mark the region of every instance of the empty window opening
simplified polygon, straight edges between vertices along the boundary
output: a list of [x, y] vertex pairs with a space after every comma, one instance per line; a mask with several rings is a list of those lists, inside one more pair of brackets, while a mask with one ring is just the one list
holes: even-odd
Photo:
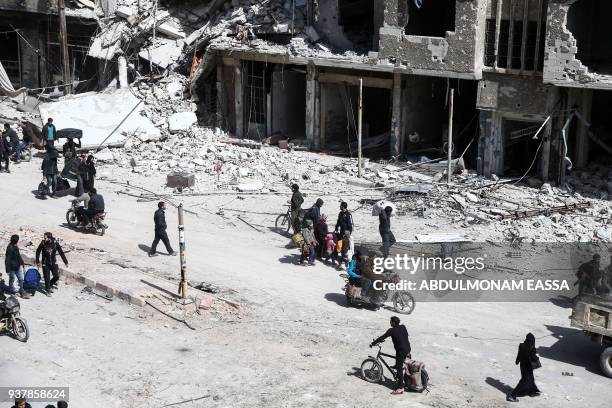
[[[486, 20], [485, 36], [484, 66], [527, 71], [542, 71], [543, 67], [547, 5], [547, 0], [539, 1], [527, 0], [511, 2], [506, 0], [498, 0], [502, 11], [499, 26], [499, 37], [496, 39], [497, 22], [495, 16]], [[497, 7], [494, 2], [493, 12], [495, 15]], [[496, 59], [496, 40], [498, 41]], [[538, 3], [542, 8], [538, 10]]]
[[0, 56], [0, 60], [9, 78], [9, 79], [15, 88], [21, 86], [21, 69], [18, 37], [16, 33], [9, 27], [0, 26], [0, 50], [2, 50], [2, 54]]
[[596, 0], [579, 0], [570, 6], [567, 18], [567, 28], [570, 30], [577, 42], [577, 47], [578, 51], [576, 57], [593, 72], [608, 74], [612, 74], [612, 48], [610, 45], [610, 39], [612, 36], [612, 27], [609, 20], [612, 13], [612, 1]]
[[372, 50], [374, 35], [374, 0], [338, 0], [339, 14], [339, 24], [341, 25], [346, 36], [354, 45], [356, 50], [361, 51], [368, 51]]
[[[321, 83], [321, 130], [323, 145], [328, 150], [355, 157], [357, 153], [357, 132], [359, 87], [342, 83]], [[362, 128], [363, 152], [365, 156], [372, 158], [389, 158], [389, 140], [391, 124], [391, 90], [385, 88], [363, 87], [363, 111]]]
[[456, 0], [446, 0], [424, 1], [419, 9], [413, 0], [403, 0], [408, 2], [408, 23], [405, 28], [405, 33], [409, 35], [439, 37], [444, 37], [447, 31], [455, 31], [455, 22]]
[[272, 74], [272, 132], [280, 134], [283, 139], [301, 139], [305, 138], [306, 108], [306, 73], [286, 67], [279, 66]]
[[446, 156], [445, 150], [448, 137], [448, 105], [449, 89], [454, 88], [453, 142], [454, 146], [453, 157], [457, 157], [469, 147], [464, 156], [467, 166], [475, 165], [476, 148], [475, 143], [470, 143], [478, 130], [477, 112], [476, 107], [477, 81], [457, 80], [448, 80], [444, 78], [409, 76], [405, 80], [405, 89], [402, 102], [402, 117], [403, 129], [400, 138], [400, 151], [402, 158], [411, 161], [418, 161], [424, 156], [432, 159]]
[[516, 120], [504, 119], [502, 126], [504, 145], [504, 176], [522, 176], [528, 169], [530, 175], [537, 173], [538, 168], [535, 164], [529, 169], [537, 153], [540, 140], [534, 140], [533, 137], [541, 125], [541, 122], [518, 121]]
[[245, 61], [246, 69], [246, 74], [244, 92], [244, 106], [245, 122], [247, 125], [247, 137], [257, 139], [262, 139], [266, 137], [266, 111], [267, 103], [266, 80], [266, 68], [263, 62]]
[[[606, 146], [612, 147], [612, 91], [597, 90], [593, 92], [591, 116], [591, 130], [594, 137]], [[608, 163], [612, 162], [612, 156], [601, 146], [593, 140], [589, 140], [588, 147], [588, 156], [587, 163], [605, 159]]]

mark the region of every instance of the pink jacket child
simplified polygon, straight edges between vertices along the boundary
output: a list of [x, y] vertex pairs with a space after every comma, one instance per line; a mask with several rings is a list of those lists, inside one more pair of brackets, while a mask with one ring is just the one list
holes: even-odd
[[326, 247], [325, 245], [326, 254], [329, 256], [333, 253], [336, 247], [336, 243], [334, 242], [333, 235], [332, 233], [328, 233], [326, 236]]

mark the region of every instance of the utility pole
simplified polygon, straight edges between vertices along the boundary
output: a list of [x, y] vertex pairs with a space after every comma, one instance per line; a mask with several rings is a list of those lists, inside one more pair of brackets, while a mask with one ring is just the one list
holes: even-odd
[[178, 219], [179, 241], [180, 256], [181, 274], [181, 279], [179, 285], [179, 293], [184, 302], [187, 298], [187, 290], [186, 273], [187, 269], [186, 262], [185, 243], [184, 228], [184, 217], [183, 204], [181, 203], [178, 208]]
[[452, 88], [450, 89], [449, 112], [448, 137], [447, 150], [448, 150], [447, 159], [448, 163], [447, 164], [447, 183], [450, 184], [451, 182], [451, 164], [453, 145], [452, 139], [453, 131], [453, 117], [454, 95], [454, 89]]
[[358, 135], [357, 133], [358, 141], [358, 177], [362, 177], [362, 131], [363, 97], [363, 80], [361, 77], [359, 80], [359, 87], [358, 110]]
[[69, 57], [67, 41], [67, 32], [65, 10], [65, 0], [58, 0], [59, 28], [59, 36], [60, 48], [62, 63], [62, 68], [64, 87], [64, 95], [72, 94], [72, 81], [70, 76]]

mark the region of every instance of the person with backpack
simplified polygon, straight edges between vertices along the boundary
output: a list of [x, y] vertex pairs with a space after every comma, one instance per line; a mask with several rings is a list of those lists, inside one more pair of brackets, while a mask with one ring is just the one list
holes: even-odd
[[401, 395], [404, 391], [404, 363], [406, 359], [410, 357], [411, 349], [408, 332], [405, 326], [400, 324], [400, 319], [396, 316], [392, 316], [390, 319], [390, 324], [391, 328], [386, 331], [383, 335], [373, 341], [370, 345], [370, 348], [384, 341], [386, 338], [391, 337], [396, 354], [396, 362], [395, 366], [397, 378], [397, 384], [394, 391], [390, 394], [395, 395]]
[[57, 288], [57, 283], [59, 280], [59, 268], [57, 264], [57, 254], [59, 254], [65, 265], [68, 266], [68, 261], [60, 245], [50, 232], [45, 232], [42, 242], [39, 245], [36, 251], [36, 265], [40, 267], [42, 261], [43, 274], [45, 285], [45, 289], [44, 293], [48, 296]]
[[19, 284], [19, 293], [21, 297], [25, 299], [29, 298], [24, 288], [24, 272], [23, 270], [25, 265], [20, 253], [18, 245], [19, 239], [19, 235], [11, 235], [10, 242], [7, 247], [5, 255], [5, 266], [6, 272], [9, 276], [9, 285], [8, 283], [9, 290], [13, 293], [17, 293], [13, 286], [16, 276]]
[[302, 224], [302, 228], [306, 227], [306, 222], [311, 221], [313, 225], [317, 225], [321, 216], [321, 208], [324, 203], [322, 199], [318, 198], [315, 203], [308, 211], [305, 215]]
[[337, 222], [335, 226], [335, 232], [340, 234], [340, 236], [344, 236], [345, 231], [353, 232], [353, 222], [352, 215], [348, 209], [348, 205], [345, 201], [340, 204], [340, 211], [338, 215]]

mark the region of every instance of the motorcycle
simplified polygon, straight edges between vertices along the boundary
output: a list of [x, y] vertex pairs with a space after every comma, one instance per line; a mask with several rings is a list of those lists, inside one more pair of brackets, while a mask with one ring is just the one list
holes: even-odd
[[[343, 288], [349, 305], [354, 306], [371, 306], [377, 308], [381, 307], [390, 300], [393, 304], [393, 310], [398, 313], [405, 314], [411, 314], [415, 307], [415, 301], [412, 295], [406, 291], [396, 291], [390, 296], [391, 292], [386, 285], [382, 285], [385, 289], [379, 290], [375, 290], [372, 285], [366, 295], [367, 299], [361, 296], [361, 288], [354, 280], [350, 278], [348, 274], [340, 274], [339, 276], [345, 280], [345, 287]], [[388, 271], [386, 271], [381, 274], [380, 280], [384, 283], [399, 283], [400, 279], [398, 274]]]
[[23, 342], [27, 342], [29, 335], [29, 330], [27, 324], [24, 319], [20, 317], [20, 305], [16, 297], [11, 296], [4, 300], [0, 300], [0, 332], [8, 331], [16, 340]]
[[88, 224], [85, 215], [85, 210], [83, 206], [80, 206], [78, 200], [72, 200], [71, 208], [67, 211], [66, 216], [67, 223], [70, 227], [78, 229], [80, 228], [88, 232], [91, 232], [103, 236], [108, 227], [104, 222], [107, 212], [95, 214], [92, 218], [91, 225]]

